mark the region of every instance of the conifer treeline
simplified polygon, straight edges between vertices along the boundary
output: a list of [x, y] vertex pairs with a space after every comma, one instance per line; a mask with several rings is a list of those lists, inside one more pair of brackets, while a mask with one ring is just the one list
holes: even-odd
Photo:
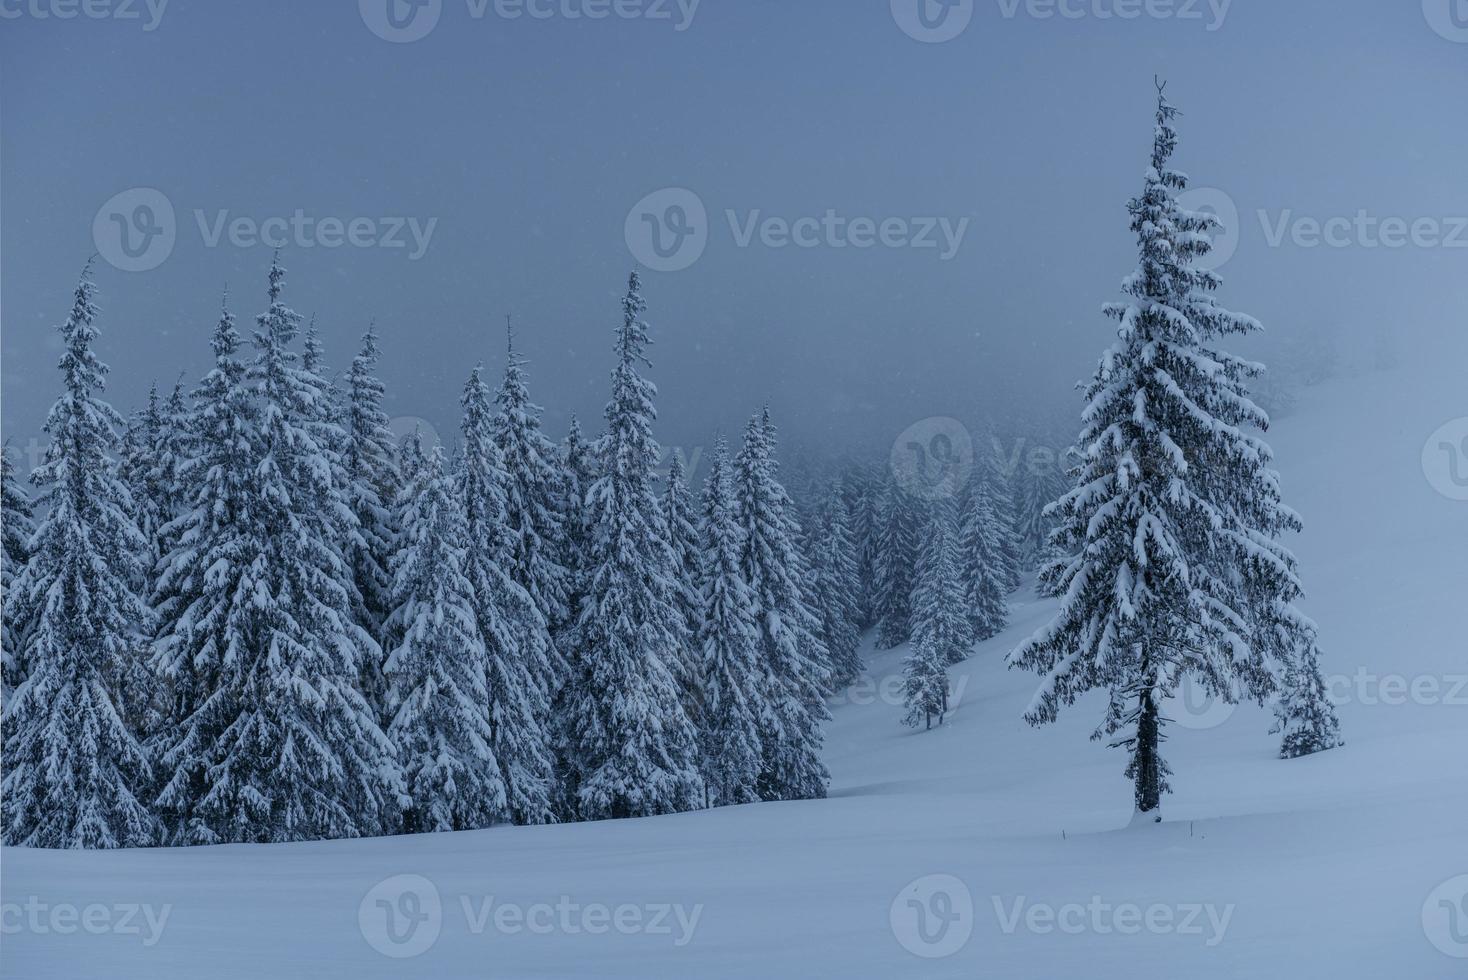
[[804, 524], [777, 474], [775, 426], [767, 410], [752, 417], [734, 454], [720, 441], [700, 493], [692, 492], [679, 454], [659, 482], [653, 385], [642, 375], [649, 339], [639, 278], [631, 275], [621, 309], [604, 435], [588, 443], [576, 421], [561, 445], [546, 437], [513, 336], [497, 390], [475, 366], [463, 388], [461, 430], [454, 449], [393, 440], [375, 367], [382, 351], [371, 325], [346, 373], [329, 381], [319, 334], [285, 303], [285, 270], [272, 262], [265, 306], [246, 342], [225, 299], [211, 337], [214, 367], [190, 389], [180, 381], [125, 422], [100, 398], [106, 369], [94, 356], [94, 284], [84, 271], [65, 325], [64, 390], [46, 425], [50, 438], [35, 510], [5, 458], [5, 841], [19, 845], [85, 847], [285, 841], [655, 814], [713, 805], [824, 796], [828, 776], [820, 757], [827, 698], [859, 675], [861, 631], [877, 624], [890, 645], [916, 634], [948, 664], [966, 654], [966, 641], [1001, 629], [1019, 558], [1009, 489], [978, 479], [941, 525], [943, 546], [921, 544], [934, 512], [876, 467], [848, 465], [817, 493]]

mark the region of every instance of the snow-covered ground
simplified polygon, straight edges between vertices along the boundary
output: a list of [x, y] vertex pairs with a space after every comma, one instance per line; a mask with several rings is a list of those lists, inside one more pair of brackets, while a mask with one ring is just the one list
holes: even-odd
[[826, 754], [833, 774], [831, 798], [617, 822], [327, 843], [88, 853], [4, 850], [0, 976], [29, 978], [432, 977], [992, 977], [1006, 980], [1141, 977], [1437, 980], [1468, 975], [1468, 940], [1468, 877], [1468, 824], [1468, 694], [1463, 602], [1468, 581], [1468, 504], [1436, 492], [1424, 468], [1450, 487], [1449, 455], [1423, 444], [1444, 421], [1468, 413], [1459, 360], [1443, 359], [1437, 368], [1367, 375], [1314, 388], [1270, 436], [1285, 474], [1287, 499], [1307, 518], [1297, 549], [1346, 734], [1345, 748], [1299, 761], [1277, 761], [1269, 716], [1255, 706], [1186, 710], [1165, 749], [1176, 773], [1162, 826], [1128, 827], [1131, 808], [1121, 753], [1086, 739], [1103, 706], [1084, 701], [1047, 729], [1029, 730], [1019, 719], [1035, 678], [1003, 669], [1003, 654], [1050, 613], [1052, 604], [1018, 596], [1011, 628], [953, 671], [958, 705], [942, 729], [915, 733], [898, 725], [901, 651], [869, 655], [872, 688], [857, 688], [833, 709]]

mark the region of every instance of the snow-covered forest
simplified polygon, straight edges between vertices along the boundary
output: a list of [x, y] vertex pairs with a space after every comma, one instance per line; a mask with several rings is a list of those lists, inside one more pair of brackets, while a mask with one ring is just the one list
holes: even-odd
[[951, 700], [947, 670], [1008, 624], [1007, 598], [1039, 563], [1038, 589], [1061, 600], [1055, 620], [1009, 656], [1043, 678], [1026, 718], [1040, 725], [1091, 688], [1110, 694], [1097, 734], [1125, 750], [1139, 818], [1159, 820], [1168, 782], [1164, 704], [1187, 679], [1219, 699], [1274, 701], [1287, 758], [1337, 747], [1341, 737], [1316, 654], [1316, 626], [1293, 605], [1303, 588], [1283, 535], [1300, 521], [1283, 503], [1248, 381], [1265, 370], [1220, 346], [1260, 325], [1217, 304], [1218, 277], [1202, 268], [1217, 219], [1180, 206], [1187, 179], [1172, 167], [1175, 112], [1160, 84], [1147, 184], [1129, 206], [1141, 259], [1109, 313], [1120, 325], [1091, 382], [1067, 485], [1009, 480], [994, 458], [951, 474], [920, 446], [884, 469], [848, 460], [797, 504], [779, 480], [777, 428], [767, 407], [754, 412], [733, 455], [721, 440], [697, 500], [675, 455], [659, 487], [647, 301], [633, 271], [614, 324], [610, 391], [600, 436], [545, 434], [509, 317], [499, 383], [479, 363], [463, 385], [461, 433], [453, 448], [392, 438], [375, 369], [383, 351], [370, 324], [347, 371], [331, 374], [318, 332], [286, 303], [286, 272], [275, 255], [248, 343], [225, 295], [210, 341], [215, 366], [193, 385], [151, 395], [126, 423], [102, 397], [107, 369], [95, 356], [99, 311], [89, 262], [63, 324], [62, 389], [46, 423], [51, 438], [32, 502], [6, 462], [5, 842], [20, 846], [74, 848], [296, 841], [657, 815], [726, 804], [823, 798], [830, 778], [821, 757], [827, 703], [861, 675], [860, 634], [874, 629], [879, 650], [909, 645], [903, 689], [910, 725], [941, 725]]
[[[1333, 327], [1374, 306], [1387, 277], [1323, 263], [1293, 211], [1251, 213], [1211, 181], [1299, 190], [1285, 159], [1323, 185], [1320, 148], [1235, 114], [1275, 96], [1203, 92], [1188, 58], [1128, 71], [1125, 100], [1072, 91], [1065, 126], [1022, 107], [1054, 104], [1053, 93], [1009, 91], [989, 142], [982, 192], [1018, 186], [992, 213], [940, 200], [932, 218], [857, 217], [808, 203], [844, 188], [859, 199], [888, 160], [840, 93], [801, 89], [825, 114], [791, 122], [760, 95], [772, 134], [841, 146], [807, 174], [787, 161], [757, 208], [723, 207], [736, 171], [783, 152], [779, 136], [704, 170], [701, 197], [671, 164], [660, 189], [609, 222], [584, 200], [569, 247], [558, 196], [597, 195], [642, 151], [590, 145], [586, 133], [713, 146], [759, 126], [686, 131], [663, 119], [704, 87], [650, 97], [634, 57], [625, 104], [605, 56], [581, 47], [556, 79], [599, 107], [568, 134], [509, 125], [525, 107], [505, 103], [470, 123], [427, 105], [415, 152], [481, 123], [547, 153], [435, 167], [363, 143], [359, 174], [322, 141], [332, 186], [347, 197], [380, 180], [521, 224], [516, 249], [482, 246], [500, 230], [390, 217], [340, 221], [343, 240], [400, 226], [433, 278], [330, 249], [328, 227], [194, 214], [203, 252], [168, 194], [139, 185], [97, 211], [90, 250], [41, 241], [4, 328], [7, 427], [0, 462], [0, 976], [901, 976], [1454, 977], [1468, 954], [1468, 675], [1455, 608], [1468, 576], [1468, 434], [1456, 332]], [[468, 55], [436, 62], [428, 32], [465, 14], [452, 6], [362, 2], [360, 27], [422, 69], [458, 78]], [[949, 62], [977, 5], [893, 0], [891, 28], [950, 81], [975, 69]], [[908, 135], [955, 125], [874, 57], [853, 82]], [[271, 82], [260, 96], [281, 136], [240, 150], [252, 161], [289, 152], [288, 181], [318, 179], [309, 145], [283, 135], [335, 102], [295, 106]], [[507, 90], [558, 105], [564, 96], [529, 54]], [[1056, 57], [1050, 43], [987, 40], [990, 58]], [[1351, 262], [1398, 218], [1319, 228], [1357, 236]], [[948, 162], [912, 181], [917, 201], [952, 193]], [[719, 16], [694, 4], [672, 4], [677, 35]], [[1416, 318], [1436, 265], [1389, 307]], [[181, 203], [203, 183], [249, 180], [196, 170], [174, 180]], [[413, 114], [376, 86], [362, 104], [404, 121]], [[985, 238], [982, 262], [946, 269], [970, 236]], [[61, 28], [44, 2], [9, 19]], [[1437, 42], [1456, 40], [1430, 1], [1423, 8]], [[1250, 140], [1279, 153], [1260, 176]], [[1021, 335], [1063, 309], [1064, 329]], [[1426, 173], [1447, 149], [1407, 154]], [[1430, 294], [1460, 316], [1468, 294]], [[1025, 4], [1012, 17], [1054, 36]]]

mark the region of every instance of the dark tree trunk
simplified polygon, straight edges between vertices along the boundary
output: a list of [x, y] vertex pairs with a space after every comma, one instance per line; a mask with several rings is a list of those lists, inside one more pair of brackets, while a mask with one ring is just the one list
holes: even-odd
[[1150, 689], [1141, 691], [1135, 743], [1131, 768], [1134, 781], [1136, 809], [1141, 813], [1153, 816], [1159, 821], [1161, 796], [1164, 790], [1164, 774], [1160, 751], [1160, 726], [1159, 711]]

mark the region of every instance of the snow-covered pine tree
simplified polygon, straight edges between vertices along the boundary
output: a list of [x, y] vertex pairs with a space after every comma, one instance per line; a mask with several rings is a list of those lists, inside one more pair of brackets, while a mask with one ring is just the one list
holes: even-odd
[[870, 468], [853, 463], [846, 467], [843, 486], [858, 569], [856, 598], [859, 615], [857, 626], [859, 631], [865, 631], [876, 624], [875, 576], [875, 559], [878, 534], [877, 518], [881, 487], [880, 481], [873, 478]]
[[[381, 354], [374, 322], [370, 323], [346, 377], [343, 466], [348, 486], [348, 502], [357, 522], [357, 535], [349, 544], [348, 555], [355, 587], [354, 619], [381, 644], [385, 643], [384, 623], [393, 606], [391, 577], [388, 568], [396, 543], [394, 516], [400, 484], [396, 447], [387, 416], [382, 407], [386, 388], [373, 372]], [[360, 682], [363, 692], [381, 716], [386, 717], [387, 698], [381, 664], [371, 658], [364, 658]]]
[[564, 521], [564, 548], [561, 559], [568, 575], [568, 605], [573, 615], [556, 639], [563, 648], [573, 642], [574, 625], [574, 610], [578, 609], [586, 587], [587, 571], [585, 567], [589, 536], [586, 494], [600, 474], [598, 461], [593, 446], [586, 441], [578, 418], [572, 414], [567, 434], [560, 448], [560, 466], [562, 479], [561, 510]]
[[902, 723], [912, 728], [922, 723], [925, 729], [931, 729], [934, 719], [941, 725], [948, 710], [950, 689], [947, 667], [942, 653], [935, 647], [915, 640], [904, 660], [904, 706], [909, 710]]
[[829, 775], [819, 756], [824, 737], [821, 724], [830, 717], [823, 697], [829, 689], [831, 675], [827, 653], [819, 637], [820, 621], [810, 607], [803, 583], [809, 576], [793, 535], [788, 494], [777, 480], [773, 426], [767, 409], [749, 420], [735, 466], [736, 513], [744, 535], [741, 571], [751, 593], [761, 633], [761, 659], [771, 687], [765, 698], [771, 709], [762, 734], [763, 765], [760, 792], [765, 800], [824, 798]]
[[29, 543], [35, 529], [33, 509], [24, 487], [16, 478], [9, 444], [0, 449], [0, 536], [4, 537], [0, 550], [0, 619], [4, 620], [0, 632], [0, 707], [8, 700], [10, 691], [20, 683], [25, 671], [20, 657], [27, 626], [21, 612], [28, 604], [16, 601], [14, 586], [29, 559]]
[[[1065, 536], [1061, 528], [1057, 527], [1054, 516], [1059, 500], [1065, 496], [1063, 492], [1060, 498], [1047, 507], [1045, 515], [1048, 529], [1046, 539], [1037, 558], [1038, 573], [1036, 583], [1036, 594], [1042, 598], [1058, 598], [1068, 558], [1065, 552]], [[1082, 457], [1078, 450], [1073, 446], [1068, 448], [1062, 458], [1061, 472], [1064, 476], [1066, 493], [1075, 487], [1082, 468]]]
[[118, 464], [118, 475], [125, 485], [132, 503], [132, 519], [148, 545], [136, 564], [138, 576], [133, 588], [141, 595], [146, 596], [152, 585], [153, 567], [161, 556], [159, 529], [171, 519], [166, 510], [165, 489], [156, 484], [155, 478], [160, 471], [156, 455], [164, 428], [164, 412], [155, 382], [150, 386], [145, 406], [131, 415], [122, 438]]
[[[688, 486], [681, 452], [674, 451], [671, 456], [669, 469], [660, 503], [663, 529], [672, 557], [672, 572], [675, 601], [684, 619], [687, 635], [693, 639], [699, 635], [702, 615], [698, 581], [700, 563], [698, 534], [694, 526], [694, 510]], [[699, 659], [696, 645], [691, 643], [682, 650], [683, 655], [679, 662], [670, 664], [684, 693], [683, 701], [691, 719], [697, 726]]]
[[18, 657], [27, 672], [6, 703], [3, 724], [5, 772], [0, 788], [5, 843], [12, 845], [64, 848], [103, 848], [150, 845], [157, 840], [156, 822], [140, 797], [152, 776], [146, 752], [127, 720], [139, 713], [133, 701], [144, 674], [139, 652], [152, 625], [151, 610], [135, 590], [148, 545], [131, 517], [132, 501], [113, 464], [122, 418], [100, 397], [107, 369], [94, 354], [96, 308], [89, 261], [76, 287], [71, 313], [61, 327], [63, 392], [50, 410], [44, 430], [52, 437], [43, 462], [33, 476], [45, 514], [32, 539], [30, 557], [13, 586], [18, 617], [28, 623]]
[[860, 573], [851, 534], [845, 496], [839, 483], [834, 487], [821, 508], [812, 536], [812, 592], [821, 622], [821, 634], [828, 652], [832, 673], [831, 686], [834, 691], [844, 689], [860, 675], [863, 665], [860, 655]]
[[946, 665], [959, 663], [970, 655], [975, 639], [966, 611], [967, 601], [961, 572], [963, 559], [956, 509], [949, 500], [935, 503], [918, 564], [913, 596], [913, 644], [937, 650]]
[[[495, 438], [495, 412], [491, 391], [482, 378], [482, 366], [474, 367], [462, 393], [462, 439], [457, 471], [457, 490], [465, 513], [465, 575], [472, 586], [473, 608], [486, 653], [488, 706], [492, 736], [490, 745], [501, 772], [512, 819], [521, 824], [542, 824], [554, 820], [553, 754], [549, 724], [549, 695], [543, 684], [551, 674], [551, 639], [545, 622], [532, 596], [512, 578], [507, 567], [512, 550], [506, 519], [506, 468]], [[404, 469], [419, 471], [424, 464], [413, 463]]]
[[1282, 532], [1299, 527], [1298, 517], [1282, 504], [1270, 449], [1246, 429], [1267, 427], [1267, 417], [1247, 398], [1245, 383], [1260, 369], [1217, 348], [1220, 335], [1258, 331], [1256, 320], [1221, 309], [1212, 295], [1220, 280], [1195, 264], [1212, 246], [1207, 234], [1217, 224], [1213, 216], [1184, 210], [1176, 200], [1187, 179], [1167, 165], [1176, 145], [1174, 110], [1160, 91], [1146, 189], [1130, 205], [1132, 231], [1139, 237], [1140, 267], [1123, 283], [1128, 302], [1108, 305], [1107, 314], [1120, 323], [1117, 342], [1104, 354], [1089, 387], [1079, 444], [1084, 460], [1079, 482], [1056, 506], [1062, 542], [1071, 558], [1058, 582], [1064, 594], [1057, 617], [1011, 654], [1011, 664], [1041, 673], [1044, 679], [1024, 717], [1033, 725], [1048, 722], [1084, 692], [1100, 687], [1110, 691], [1110, 707], [1094, 736], [1126, 749], [1138, 815], [1157, 820], [1169, 770], [1161, 755], [1165, 701], [1186, 675], [1220, 697], [1233, 698], [1235, 687], [1260, 700], [1272, 692], [1272, 672], [1295, 650], [1313, 642], [1313, 626], [1290, 606], [1300, 591], [1294, 558], [1277, 539]]
[[208, 822], [195, 817], [194, 808], [210, 789], [204, 773], [206, 754], [239, 708], [238, 693], [223, 682], [226, 665], [238, 671], [252, 641], [254, 603], [240, 589], [250, 568], [264, 561], [264, 541], [252, 520], [255, 470], [259, 456], [256, 406], [246, 382], [246, 367], [240, 357], [241, 339], [225, 297], [211, 340], [215, 363], [193, 394], [195, 404], [188, 426], [194, 437], [194, 455], [179, 468], [179, 483], [183, 512], [167, 529], [174, 548], [160, 561], [153, 597], [160, 624], [153, 648], [152, 668], [163, 684], [162, 719], [151, 745], [163, 787], [154, 802], [170, 844], [210, 844], [224, 840]]
[[415, 425], [414, 430], [402, 439], [398, 449], [399, 486], [405, 486], [415, 481], [426, 463], [426, 455], [421, 426]]
[[[401, 784], [394, 750], [357, 685], [363, 661], [378, 656], [377, 643], [353, 620], [351, 571], [338, 546], [357, 530], [339, 481], [341, 431], [323, 416], [321, 377], [298, 366], [290, 347], [301, 318], [281, 301], [284, 272], [276, 259], [269, 272], [269, 309], [257, 317], [256, 358], [246, 375], [255, 404], [248, 431], [226, 428], [204, 435], [209, 443], [230, 431], [238, 444], [212, 452], [242, 451], [248, 470], [219, 477], [244, 481], [244, 488], [211, 486], [218, 478], [207, 476], [191, 524], [170, 567], [194, 569], [199, 591], [173, 632], [185, 650], [198, 643], [192, 662], [218, 663], [208, 692], [200, 697], [182, 731], [198, 757], [174, 747], [169, 752], [180, 767], [164, 798], [188, 814], [192, 834], [225, 841], [268, 842], [362, 836], [396, 828]], [[240, 508], [227, 528], [218, 527], [222, 515], [199, 514], [216, 493]], [[186, 794], [183, 766], [199, 766], [203, 794], [194, 799], [176, 799], [169, 791]], [[221, 410], [220, 426], [239, 427], [241, 417], [232, 404]], [[239, 384], [219, 378], [217, 392], [202, 391], [205, 405]]]
[[[192, 426], [192, 414], [181, 378], [176, 381], [164, 407], [159, 441], [154, 453], [155, 469], [151, 481], [163, 496], [162, 514], [167, 519], [158, 531], [157, 554], [159, 558], [169, 553], [176, 544], [176, 531], [170, 525], [188, 509], [188, 503], [184, 496], [183, 470], [196, 452]], [[149, 589], [155, 584], [150, 574]]]
[[[504, 378], [495, 398], [499, 410], [494, 421], [494, 432], [506, 475], [504, 486], [505, 514], [510, 550], [505, 566], [512, 578], [530, 594], [552, 637], [558, 633], [569, 618], [569, 574], [564, 564], [564, 478], [559, 465], [559, 448], [540, 431], [540, 407], [531, 402], [524, 370], [525, 361], [514, 349], [510, 322], [507, 317], [507, 358]], [[558, 646], [552, 645], [547, 675], [537, 680], [552, 697], [559, 687], [566, 668]]]
[[[343, 394], [327, 371], [324, 347], [314, 313], [308, 321], [298, 369], [299, 389], [305, 399], [300, 412], [300, 426], [311, 435], [319, 463], [329, 469], [330, 496], [349, 503], [353, 491], [345, 460], [349, 441], [348, 422], [349, 406], [343, 405]], [[353, 551], [366, 547], [359, 523], [351, 516], [330, 526], [333, 545], [347, 563], [348, 573], [343, 583], [348, 591], [355, 622], [376, 644], [376, 637], [354, 617], [362, 605], [351, 564]], [[374, 664], [367, 668], [374, 674], [380, 674], [381, 657], [380, 650], [370, 658]]]
[[1280, 758], [1291, 759], [1338, 747], [1343, 744], [1339, 723], [1334, 706], [1330, 701], [1320, 664], [1318, 647], [1313, 642], [1289, 660], [1282, 673], [1279, 696], [1276, 706], [1277, 723], [1274, 730], [1283, 734]]
[[771, 686], [761, 658], [761, 637], [753, 598], [741, 572], [743, 537], [736, 512], [727, 445], [721, 437], [716, 445], [702, 497], [700, 588], [701, 609], [699, 634], [702, 762], [709, 806], [732, 805], [759, 801], [762, 720], [771, 709], [765, 702]]
[[990, 451], [977, 453], [976, 466], [972, 481], [986, 488], [996, 531], [998, 549], [995, 556], [999, 562], [998, 570], [1007, 594], [1014, 592], [1020, 585], [1027, 561], [1018, 527], [1015, 474], [1011, 464], [1001, 460], [998, 441], [990, 438]]
[[935, 719], [941, 725], [949, 708], [948, 667], [969, 657], [974, 640], [962, 573], [965, 554], [961, 548], [957, 509], [950, 499], [934, 501], [917, 565], [912, 600], [912, 647], [904, 662], [904, 699], [909, 712], [903, 722], [915, 728], [919, 721], [930, 730]]
[[164, 531], [186, 508], [182, 497], [181, 470], [192, 451], [189, 416], [181, 383], [177, 383], [167, 400], [160, 399], [156, 384], [151, 386], [145, 408], [134, 414], [124, 438], [119, 473], [126, 484], [133, 502], [134, 520], [150, 546], [139, 562], [142, 576], [137, 585], [140, 594], [146, 596], [152, 591], [157, 563], [173, 546], [172, 534]]
[[403, 829], [409, 833], [452, 831], [484, 827], [510, 819], [505, 783], [492, 747], [495, 737], [490, 721], [488, 653], [479, 631], [472, 585], [464, 570], [467, 557], [464, 514], [444, 467], [442, 447], [434, 447], [417, 479], [403, 493], [398, 523], [402, 529], [400, 547], [392, 559], [394, 603], [387, 626], [400, 641], [386, 659], [385, 671], [399, 697], [387, 734], [397, 748], [409, 802], [404, 812]]
[[1019, 545], [1019, 553], [1025, 557], [1032, 568], [1041, 558], [1054, 526], [1046, 511], [1050, 504], [1058, 500], [1069, 488], [1057, 463], [1038, 457], [1031, 457], [1021, 462], [1015, 475], [1016, 509], [1016, 535]]
[[597, 445], [604, 471], [588, 491], [587, 583], [580, 605], [565, 694], [560, 711], [570, 799], [581, 819], [637, 816], [686, 810], [702, 805], [704, 794], [698, 759], [698, 736], [682, 705], [673, 667], [691, 642], [673, 590], [671, 554], [663, 534], [652, 474], [660, 453], [652, 434], [655, 387], [637, 373], [649, 343], [639, 276], [630, 275], [615, 346], [618, 361], [612, 375], [612, 395], [606, 409], [607, 432]]
[[562, 469], [566, 551], [562, 563], [569, 569], [573, 584], [573, 592], [577, 590], [574, 583], [578, 577], [578, 558], [584, 553], [587, 537], [585, 496], [587, 492], [601, 473], [593, 446], [585, 440], [578, 417], [572, 414], [567, 434], [562, 444], [560, 456]]
[[1009, 532], [996, 506], [993, 482], [981, 477], [970, 481], [963, 510], [960, 531], [960, 576], [970, 628], [975, 639], [986, 639], [997, 634], [1007, 625], [1008, 615], [1009, 569], [1013, 566], [1005, 548]]
[[917, 555], [921, 542], [923, 515], [916, 501], [902, 489], [895, 478], [889, 476], [884, 487], [877, 515], [877, 536], [873, 558], [875, 603], [877, 622], [877, 649], [892, 649], [908, 641], [911, 635], [911, 598]]

